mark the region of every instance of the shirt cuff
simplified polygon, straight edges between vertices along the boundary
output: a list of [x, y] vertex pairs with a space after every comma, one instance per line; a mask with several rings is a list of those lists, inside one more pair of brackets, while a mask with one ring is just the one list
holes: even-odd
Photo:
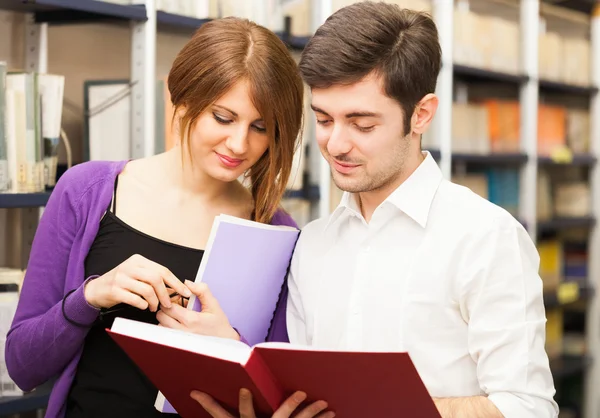
[[82, 326], [92, 326], [95, 321], [98, 317], [101, 309], [96, 308], [89, 304], [85, 298], [84, 290], [87, 283], [99, 276], [90, 276], [82, 285], [73, 292], [67, 295], [64, 301], [64, 313], [67, 318], [65, 318], [71, 322], [79, 324]]
[[558, 417], [558, 410], [554, 407], [555, 403], [547, 400], [529, 395], [517, 394], [506, 392], [496, 392], [488, 395], [488, 398], [499, 410], [506, 418], [516, 417], [521, 418], [554, 418]]

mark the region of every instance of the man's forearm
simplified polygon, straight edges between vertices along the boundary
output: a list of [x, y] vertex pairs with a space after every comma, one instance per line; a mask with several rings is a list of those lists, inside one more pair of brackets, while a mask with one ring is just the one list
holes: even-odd
[[484, 396], [475, 396], [473, 397], [447, 398], [434, 398], [435, 404], [442, 418], [504, 418], [504, 416], [488, 398]]

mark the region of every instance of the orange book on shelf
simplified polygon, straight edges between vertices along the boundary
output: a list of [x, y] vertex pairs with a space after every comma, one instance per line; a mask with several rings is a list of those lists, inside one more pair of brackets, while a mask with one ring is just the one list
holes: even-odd
[[488, 115], [488, 123], [491, 151], [495, 153], [516, 153], [520, 151], [520, 114], [519, 103], [515, 101], [493, 100], [488, 100], [483, 103], [487, 109]]
[[538, 108], [538, 133], [537, 137], [538, 149], [538, 155], [543, 156], [552, 156], [554, 153], [559, 152], [566, 147], [566, 109], [563, 107], [540, 104]]

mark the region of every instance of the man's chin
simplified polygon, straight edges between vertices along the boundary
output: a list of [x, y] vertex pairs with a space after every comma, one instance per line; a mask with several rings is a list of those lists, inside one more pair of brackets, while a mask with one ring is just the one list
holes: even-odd
[[337, 188], [345, 192], [355, 193], [359, 193], [367, 191], [369, 187], [365, 187], [365, 184], [358, 179], [352, 178], [345, 176], [340, 175], [337, 173], [333, 173], [333, 181]]

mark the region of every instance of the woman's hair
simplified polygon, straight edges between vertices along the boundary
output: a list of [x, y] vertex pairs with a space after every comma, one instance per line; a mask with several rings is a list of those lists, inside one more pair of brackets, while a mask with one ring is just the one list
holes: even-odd
[[202, 113], [240, 80], [247, 80], [250, 86], [251, 100], [263, 119], [269, 140], [268, 149], [249, 171], [252, 195], [254, 202], [253, 219], [268, 224], [277, 210], [284, 193], [290, 175], [294, 153], [299, 142], [303, 110], [303, 83], [296, 64], [283, 42], [271, 31], [245, 19], [226, 17], [203, 24], [179, 53], [174, 62], [168, 77], [168, 86], [174, 109], [174, 117], [184, 108], [183, 116], [178, 122], [182, 143], [189, 140], [194, 124]]

